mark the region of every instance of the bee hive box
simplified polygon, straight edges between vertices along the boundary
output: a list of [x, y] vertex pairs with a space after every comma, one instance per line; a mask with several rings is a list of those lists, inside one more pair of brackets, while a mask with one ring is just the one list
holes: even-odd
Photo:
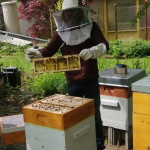
[[67, 150], [92, 150], [90, 149], [96, 150], [96, 143], [95, 128], [94, 105], [94, 100], [90, 99], [56, 94], [31, 104], [23, 107], [23, 111], [25, 123], [26, 141], [27, 146], [27, 150], [33, 150], [31, 149], [41, 150], [42, 148], [48, 150], [50, 146], [52, 150], [56, 149]]
[[79, 70], [81, 69], [80, 60], [80, 59], [78, 55], [70, 55], [66, 56], [60, 56], [50, 57], [44, 58], [32, 59], [34, 67], [34, 73], [37, 73], [52, 72], [69, 71], [74, 70]]
[[23, 119], [23, 115], [21, 114], [17, 115], [15, 115], [3, 117], [0, 118], [0, 133], [2, 140], [2, 144], [5, 145], [16, 144], [20, 143], [24, 143], [25, 141], [25, 127]]

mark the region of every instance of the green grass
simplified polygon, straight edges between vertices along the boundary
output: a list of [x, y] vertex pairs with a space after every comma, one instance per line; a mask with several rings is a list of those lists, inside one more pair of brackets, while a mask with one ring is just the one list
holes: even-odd
[[[10, 67], [8, 66], [16, 67], [21, 71], [21, 75], [22, 87], [26, 90], [31, 90], [36, 97], [39, 98], [57, 93], [65, 94], [66, 92], [66, 82], [65, 77], [63, 72], [57, 73], [48, 73], [37, 75], [35, 76], [33, 73], [33, 66], [32, 62], [28, 62], [25, 57], [25, 55], [24, 53], [20, 53], [14, 56], [5, 56], [1, 58], [0, 59], [0, 64], [3, 64], [3, 67]], [[145, 70], [147, 75], [150, 75], [150, 58], [148, 57], [146, 58], [141, 58], [123, 59], [103, 58], [98, 59], [98, 64], [99, 72], [106, 69], [115, 67], [115, 64], [126, 64], [128, 69], [143, 69]]]
[[[147, 75], [150, 75], [150, 57], [146, 57], [148, 58], [139, 58], [123, 59], [106, 58], [100, 58], [98, 59], [98, 63], [99, 71], [101, 71], [110, 68], [114, 68], [115, 66], [115, 64], [126, 64], [128, 69], [145, 69]], [[33, 73], [32, 63], [27, 61], [24, 53], [19, 53], [18, 55], [12, 56], [5, 56], [1, 58], [0, 59], [0, 64], [4, 64], [2, 65], [6, 67], [12, 66], [13, 67], [17, 67], [19, 70], [30, 73]]]

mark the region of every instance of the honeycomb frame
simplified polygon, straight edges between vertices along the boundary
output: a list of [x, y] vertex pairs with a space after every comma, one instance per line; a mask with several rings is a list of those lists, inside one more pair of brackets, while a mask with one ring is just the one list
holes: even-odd
[[81, 68], [80, 59], [79, 55], [68, 55], [66, 56], [56, 56], [52, 57], [38, 58], [32, 59], [33, 65], [33, 69], [35, 74], [49, 72], [60, 72], [67, 71], [80, 70]]

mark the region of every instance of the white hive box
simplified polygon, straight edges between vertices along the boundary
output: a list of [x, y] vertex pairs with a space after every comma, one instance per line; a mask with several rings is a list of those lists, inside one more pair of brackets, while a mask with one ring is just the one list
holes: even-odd
[[101, 109], [102, 118], [104, 126], [114, 127], [115, 128], [123, 130], [129, 130], [129, 128], [132, 124], [132, 97], [128, 98], [129, 99], [125, 98], [113, 97], [101, 95], [101, 105], [100, 109]]
[[34, 150], [32, 149], [41, 150], [41, 149], [48, 150], [96, 150], [96, 141], [95, 128], [94, 105], [94, 101], [91, 99], [81, 98], [56, 94], [26, 106], [23, 109], [25, 124], [26, 140], [27, 150]]
[[118, 74], [114, 73], [114, 69], [112, 68], [108, 69], [105, 69], [107, 70], [100, 72], [99, 82], [100, 86], [100, 90], [101, 104], [100, 108], [101, 112], [102, 122], [103, 120], [103, 125], [106, 126], [118, 129], [125, 130], [129, 130], [129, 128], [132, 124], [132, 97], [131, 84], [140, 79], [144, 77], [145, 77], [145, 71], [141, 69], [127, 69], [127, 74]]
[[23, 119], [23, 115], [21, 114], [17, 115], [16, 115], [1, 117], [0, 120], [0, 135], [2, 139], [2, 144], [4, 145], [8, 145], [15, 144], [24, 143], [25, 141], [25, 127]]

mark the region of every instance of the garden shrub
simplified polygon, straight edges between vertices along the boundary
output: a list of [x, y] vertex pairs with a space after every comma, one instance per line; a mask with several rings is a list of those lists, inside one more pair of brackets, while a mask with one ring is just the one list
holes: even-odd
[[113, 55], [114, 58], [122, 58], [120, 57], [125, 56], [127, 58], [132, 58], [139, 57], [137, 58], [145, 57], [150, 55], [150, 41], [147, 41], [139, 39], [137, 40], [130, 40], [126, 41], [120, 40], [116, 40], [112, 42], [112, 41], [109, 42], [110, 46], [110, 50], [109, 50], [108, 54]]
[[3, 55], [1, 54], [6, 55], [12, 55], [12, 54], [21, 52], [25, 53], [25, 52], [28, 47], [27, 45], [23, 46], [11, 45], [13, 44], [8, 43], [0, 42], [0, 54]]
[[57, 93], [64, 94], [68, 93], [66, 91], [66, 80], [64, 74], [65, 73], [50, 73], [46, 74], [47, 73], [39, 75], [38, 75], [33, 78], [29, 79], [28, 82], [28, 87], [33, 93], [37, 98], [42, 98], [42, 97], [51, 95]]
[[110, 49], [108, 53], [108, 54], [112, 55], [116, 58], [120, 58], [123, 54], [122, 45], [122, 41], [121, 40], [117, 40], [113, 42], [110, 41], [109, 44]]

